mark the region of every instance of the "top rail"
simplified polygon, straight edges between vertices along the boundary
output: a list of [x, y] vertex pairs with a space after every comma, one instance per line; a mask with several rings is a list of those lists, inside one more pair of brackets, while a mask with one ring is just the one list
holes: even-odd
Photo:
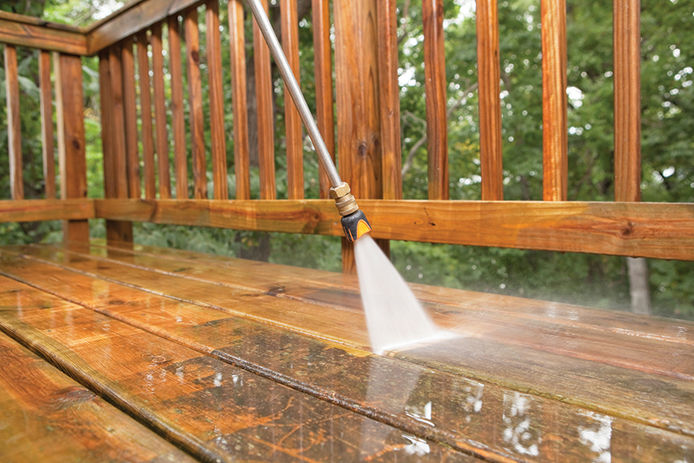
[[77, 55], [84, 55], [88, 54], [86, 34], [82, 29], [41, 20], [36, 18], [0, 11], [0, 43], [23, 46]]

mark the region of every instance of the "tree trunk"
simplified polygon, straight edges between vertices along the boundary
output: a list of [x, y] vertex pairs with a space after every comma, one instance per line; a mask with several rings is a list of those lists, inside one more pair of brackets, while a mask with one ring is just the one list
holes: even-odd
[[631, 304], [631, 311], [635, 313], [648, 315], [651, 313], [649, 283], [649, 273], [646, 259], [642, 258], [633, 258], [627, 257], [627, 263]]

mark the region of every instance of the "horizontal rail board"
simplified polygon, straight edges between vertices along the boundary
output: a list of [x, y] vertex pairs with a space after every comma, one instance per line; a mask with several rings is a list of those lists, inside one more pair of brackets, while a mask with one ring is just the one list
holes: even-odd
[[80, 29], [64, 25], [52, 23], [31, 17], [4, 12], [0, 12], [0, 42], [14, 45], [79, 55], [87, 55], [87, 42], [86, 37]]
[[56, 220], [79, 220], [95, 218], [93, 200], [89, 199], [67, 199], [63, 200], [53, 199], [38, 199], [34, 200], [0, 200], [0, 222], [22, 222]]
[[191, 6], [201, 3], [201, 0], [150, 0], [133, 2], [130, 6], [116, 12], [105, 20], [88, 29], [87, 36], [87, 41], [89, 54], [93, 54], [166, 18], [171, 15], [179, 13]]
[[[668, 259], [694, 260], [694, 203], [537, 202], [531, 201], [467, 201], [361, 200], [360, 205], [374, 226], [373, 237], [378, 238], [438, 243], [635, 256]], [[338, 215], [331, 200], [278, 200], [226, 201], [204, 200], [193, 201], [159, 200], [98, 200], [94, 201], [96, 217], [117, 220], [147, 221], [159, 223], [295, 233], [306, 233], [342, 236]]]

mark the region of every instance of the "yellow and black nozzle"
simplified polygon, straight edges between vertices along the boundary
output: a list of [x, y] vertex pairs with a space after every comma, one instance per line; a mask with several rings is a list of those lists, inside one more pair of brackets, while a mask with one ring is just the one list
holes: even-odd
[[346, 237], [351, 243], [355, 241], [372, 230], [371, 226], [363, 212], [359, 208], [354, 197], [350, 192], [350, 188], [347, 183], [343, 182], [337, 186], [330, 188], [330, 197], [334, 199], [339, 212], [342, 217], [341, 222]]

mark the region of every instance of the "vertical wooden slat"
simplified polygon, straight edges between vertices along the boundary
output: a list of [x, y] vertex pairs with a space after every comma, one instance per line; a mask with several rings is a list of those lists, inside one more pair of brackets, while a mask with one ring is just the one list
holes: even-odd
[[566, 5], [565, 0], [541, 0], [542, 59], [543, 105], [543, 199], [547, 201], [562, 201], [567, 200], [568, 154], [567, 99], [566, 93], [567, 79], [566, 28]]
[[449, 191], [448, 150], [447, 146], [446, 85], [443, 25], [443, 0], [424, 0], [422, 4], [422, 11], [424, 38], [424, 54], [428, 156], [428, 199], [449, 199]]
[[[112, 144], [111, 153], [112, 158], [110, 163], [104, 163], [104, 172], [105, 182], [109, 181], [113, 183], [112, 190], [114, 198], [128, 198], [127, 163], [123, 89], [122, 51], [119, 45], [110, 46], [109, 55], [110, 97], [111, 120], [112, 124], [110, 139]], [[106, 232], [107, 242], [114, 243], [133, 242], [132, 222], [106, 220]]]
[[185, 200], [188, 196], [188, 179], [186, 141], [186, 134], [183, 95], [183, 74], [181, 60], [181, 41], [178, 17], [175, 15], [168, 18], [169, 58], [169, 65], [171, 88], [171, 100], [170, 105], [172, 117], [172, 127], [174, 143], [174, 167], [176, 183], [176, 197]]
[[614, 135], [615, 163], [615, 201], [641, 201], [640, 183], [641, 179], [640, 112], [640, 0], [613, 0], [614, 74], [614, 109], [615, 131]]
[[154, 199], [156, 195], [156, 187], [154, 151], [151, 98], [149, 67], [149, 59], [147, 53], [148, 40], [147, 37], [147, 31], [143, 31], [138, 35], [137, 48], [140, 100], [141, 133], [143, 153], [145, 198], [148, 199]]
[[[320, 132], [324, 139], [326, 146], [334, 162], [335, 156], [335, 146], [333, 100], [331, 53], [329, 0], [312, 0], [312, 17], [315, 75], [316, 97], [317, 123]], [[319, 176], [320, 180], [320, 198], [327, 198], [330, 186], [327, 175], [321, 167]]]
[[159, 195], [161, 199], [167, 199], [171, 197], [171, 193], [169, 167], [169, 150], [167, 128], [167, 122], [165, 102], [164, 74], [162, 48], [162, 34], [161, 23], [156, 23], [152, 28], [151, 40], [152, 50], [153, 83], [154, 91], [155, 128], [156, 138], [156, 150], [158, 169]]
[[[378, 41], [377, 0], [337, 0], [333, 3], [335, 23], [335, 53], [338, 135], [338, 150], [340, 175], [351, 187], [357, 199], [382, 197], [382, 177], [378, 75], [381, 67], [378, 58]], [[353, 251], [350, 244], [343, 241], [343, 271], [350, 272], [354, 270]]]
[[184, 28], [186, 48], [188, 85], [190, 106], [190, 125], [193, 160], [194, 198], [199, 199], [207, 199], [206, 169], [202, 93], [200, 71], [199, 34], [197, 8], [190, 8], [184, 16]]
[[476, 18], [478, 73], [480, 139], [480, 157], [482, 184], [482, 200], [503, 200], [502, 142], [500, 92], [500, 68], [497, 0], [476, 0]]
[[41, 50], [39, 54], [39, 78], [41, 122], [43, 171], [45, 185], [45, 194], [46, 198], [55, 198], [56, 194], [55, 177], [54, 144], [53, 111], [53, 105], [51, 79], [51, 56], [49, 51]]
[[133, 49], [133, 40], [129, 38], [123, 41], [121, 58], [122, 62], [123, 98], [125, 138], [127, 173], [128, 197], [133, 198], [140, 198], [140, 166], [138, 145], [137, 122], [137, 115], [135, 81], [135, 71]]
[[383, 184], [383, 199], [402, 199], [400, 124], [399, 92], [398, 77], [398, 55], [396, 0], [382, 0], [377, 2], [378, 8], [378, 60], [380, 65], [379, 72], [379, 97], [380, 111]]
[[[87, 194], [86, 161], [86, 141], [85, 136], [81, 60], [79, 56], [60, 54], [55, 54], [56, 98], [56, 106], [58, 134], [59, 163], [61, 182], [61, 199], [80, 198], [86, 198]], [[89, 228], [87, 220], [71, 220], [63, 222], [64, 241], [85, 242], [89, 240]]]
[[[301, 121], [296, 107], [285, 86], [284, 96], [284, 102], [287, 160], [287, 190], [289, 199], [303, 199], [304, 193], [302, 134]], [[300, 82], [298, 25], [297, 8], [297, 0], [280, 0], [281, 16], [281, 31], [283, 48], [296, 80]]]
[[19, 98], [19, 91], [16, 48], [12, 45], [7, 44], [4, 51], [6, 91], [9, 161], [10, 181], [11, 194], [13, 199], [24, 199], [24, 194], [22, 168], [21, 128]]
[[[100, 97], [100, 117], [102, 148], [103, 162], [103, 169], [104, 197], [108, 198], [115, 197], [115, 183], [109, 173], [114, 171], [113, 162], [113, 143], [112, 139], [113, 125], [113, 112], [111, 96], [111, 80], [110, 75], [109, 52], [106, 48], [99, 53], [99, 75]], [[57, 53], [56, 56], [55, 68], [57, 78]]]
[[113, 157], [113, 170], [107, 174], [115, 184], [115, 198], [127, 198], [128, 194], [127, 175], [127, 169], [125, 139], [125, 130], [123, 96], [122, 71], [121, 53], [120, 46], [116, 45], [110, 48], [109, 61], [112, 107], [112, 121], [113, 125], [112, 129]]
[[[273, 91], [271, 73], [269, 49], [254, 19], [253, 24], [254, 58], [254, 63], [257, 109], [258, 153], [259, 160], [260, 194], [261, 199], [276, 199], [274, 148], [274, 124], [272, 95]], [[267, 12], [267, 0], [261, 0], [263, 7]]]
[[207, 3], [206, 16], [207, 34], [206, 38], [209, 86], [210, 130], [214, 193], [214, 199], [228, 199], [226, 151], [224, 120], [224, 103], [222, 72], [221, 45], [219, 26], [219, 0], [212, 0]]
[[236, 199], [250, 199], [249, 162], [249, 149], [246, 86], [246, 71], [243, 4], [241, 0], [229, 0], [228, 5], [228, 14], [230, 41], [230, 52], [231, 74], [233, 109], [234, 156], [236, 187]]

